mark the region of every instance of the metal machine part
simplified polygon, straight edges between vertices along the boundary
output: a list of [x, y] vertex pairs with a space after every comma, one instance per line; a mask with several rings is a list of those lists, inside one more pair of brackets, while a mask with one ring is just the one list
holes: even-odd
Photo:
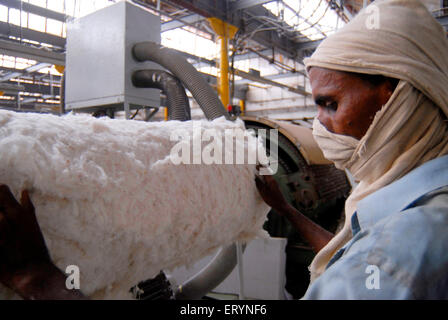
[[[167, 300], [171, 299], [182, 300], [198, 300], [203, 298], [231, 274], [237, 263], [237, 255], [238, 251], [237, 244], [233, 244], [226, 247], [220, 248], [217, 253], [209, 263], [196, 274], [183, 283], [172, 290], [172, 285], [162, 270], [155, 278], [140, 282], [130, 290], [135, 298], [141, 300], [153, 300], [162, 299]], [[244, 251], [246, 245], [241, 245], [241, 251]]]
[[[229, 276], [237, 263], [237, 245], [233, 244], [226, 247], [220, 248], [212, 260], [202, 269], [196, 274], [182, 284], [172, 289], [172, 285], [162, 270], [156, 277], [139, 283], [130, 289], [130, 291], [134, 297], [139, 300], [169, 300], [173, 299], [180, 300], [200, 300], [221, 283], [225, 279]], [[244, 250], [244, 244], [241, 249]]]
[[189, 300], [200, 299], [220, 284], [223, 280], [227, 278], [237, 264], [237, 247], [235, 243], [229, 246], [221, 248], [212, 260], [198, 273], [189, 279], [184, 283], [178, 287], [174, 294], [175, 299], [180, 300]]
[[135, 286], [130, 289], [130, 291], [134, 298], [140, 300], [170, 300], [174, 298], [170, 283], [163, 271], [161, 271], [155, 278], [140, 282]]
[[60, 114], [64, 114], [66, 113], [65, 106], [65, 85], [66, 79], [65, 81], [66, 76], [64, 71], [61, 77], [60, 97]]
[[138, 62], [133, 58], [132, 51], [133, 44], [145, 41], [151, 41], [159, 43], [161, 38], [160, 28], [160, 17], [152, 14], [146, 10], [128, 1], [122, 1], [67, 23], [67, 36], [65, 106], [67, 111], [73, 110], [81, 112], [94, 112], [99, 109], [125, 110], [126, 118], [130, 118], [130, 110], [141, 106], [150, 107], [160, 107], [160, 92], [155, 89], [137, 88], [131, 83], [132, 75], [136, 70], [149, 69], [161, 69], [156, 63], [148, 61], [144, 62]]
[[181, 120], [179, 121], [191, 120], [189, 101], [184, 88], [178, 79], [166, 71], [158, 70], [138, 70], [132, 76], [132, 81], [135, 86], [139, 88], [156, 88], [161, 90], [166, 96], [166, 102], [168, 110], [168, 116], [170, 120]]

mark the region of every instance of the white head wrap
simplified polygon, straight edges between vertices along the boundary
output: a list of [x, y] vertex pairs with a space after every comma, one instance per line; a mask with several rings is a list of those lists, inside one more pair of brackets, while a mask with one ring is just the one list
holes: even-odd
[[317, 121], [314, 125], [314, 134], [325, 155], [334, 161], [338, 167], [347, 168], [360, 182], [346, 201], [345, 210], [346, 217], [343, 229], [317, 254], [310, 267], [312, 281], [322, 273], [331, 258], [351, 237], [350, 221], [359, 200], [400, 178], [418, 166], [430, 160], [448, 153], [448, 132], [446, 120], [448, 113], [448, 96], [446, 92], [448, 85], [448, 43], [445, 32], [441, 26], [431, 15], [419, 0], [380, 0], [373, 3], [358, 14], [354, 19], [338, 32], [323, 41], [312, 56], [304, 61], [307, 69], [313, 66], [336, 70], [368, 74], [379, 74], [400, 80], [390, 99], [376, 115], [365, 136], [360, 140], [331, 133]]

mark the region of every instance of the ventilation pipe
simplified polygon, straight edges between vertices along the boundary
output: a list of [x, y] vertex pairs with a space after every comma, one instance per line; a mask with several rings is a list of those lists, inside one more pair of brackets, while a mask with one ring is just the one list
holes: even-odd
[[179, 80], [169, 73], [161, 70], [141, 70], [133, 73], [132, 80], [134, 86], [141, 88], [156, 88], [161, 90], [165, 94], [167, 101], [168, 116], [170, 120], [181, 120], [179, 121], [191, 120], [191, 116], [189, 102], [188, 98], [182, 85]]
[[[229, 246], [221, 248], [212, 260], [199, 272], [177, 288], [174, 293], [175, 300], [196, 300], [200, 299], [220, 284], [223, 280], [227, 278], [237, 264], [237, 248], [235, 243]], [[244, 251], [245, 246], [243, 246]]]
[[209, 85], [203, 77], [186, 59], [171, 49], [163, 47], [159, 44], [152, 42], [141, 42], [133, 46], [133, 54], [136, 60], [141, 61], [152, 61], [159, 64], [169, 71], [182, 82], [183, 86], [188, 89], [196, 100], [203, 111], [207, 119], [212, 120], [224, 116], [229, 120], [229, 116], [215, 91]]

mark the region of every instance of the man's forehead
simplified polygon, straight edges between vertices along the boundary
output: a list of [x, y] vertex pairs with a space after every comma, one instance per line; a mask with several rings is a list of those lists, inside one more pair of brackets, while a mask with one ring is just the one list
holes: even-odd
[[323, 96], [332, 95], [340, 88], [340, 84], [341, 80], [331, 73], [317, 71], [310, 73], [310, 82], [312, 89], [313, 96], [318, 96], [316, 95]]
[[317, 67], [313, 67], [309, 69], [310, 82], [312, 87], [313, 95], [331, 96], [336, 94], [340, 90], [344, 87], [344, 85], [353, 80], [349, 73], [333, 70]]
[[331, 84], [335, 82], [335, 81], [339, 81], [343, 80], [348, 77], [349, 74], [345, 72], [317, 67], [312, 67], [309, 71], [310, 80], [313, 81], [317, 81], [322, 82], [322, 85], [327, 84]]

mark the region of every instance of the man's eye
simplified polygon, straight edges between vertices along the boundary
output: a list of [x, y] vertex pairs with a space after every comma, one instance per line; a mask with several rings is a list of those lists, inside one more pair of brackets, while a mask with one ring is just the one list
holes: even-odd
[[338, 106], [337, 102], [333, 101], [325, 100], [327, 99], [321, 99], [319, 98], [315, 100], [316, 105], [323, 108], [333, 111], [336, 111]]
[[335, 111], [337, 110], [337, 106], [338, 106], [336, 102], [332, 102], [327, 104], [326, 103], [325, 108]]

